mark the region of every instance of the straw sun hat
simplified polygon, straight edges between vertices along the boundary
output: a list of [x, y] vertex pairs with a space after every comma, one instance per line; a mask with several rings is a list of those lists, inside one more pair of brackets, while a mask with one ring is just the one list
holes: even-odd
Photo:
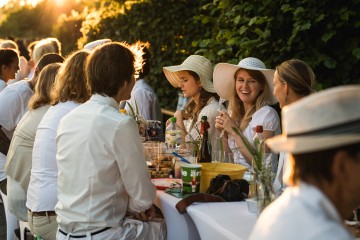
[[349, 85], [329, 89], [313, 94], [283, 108], [282, 113], [282, 118], [283, 134], [269, 139], [266, 142], [271, 149], [276, 152], [281, 152], [302, 153], [318, 151], [346, 145], [353, 143], [360, 142], [360, 85]]
[[180, 80], [176, 72], [186, 70], [195, 72], [200, 78], [201, 83], [203, 88], [208, 92], [215, 93], [214, 84], [213, 86], [212, 77], [213, 72], [212, 63], [208, 59], [202, 56], [196, 55], [191, 55], [180, 65], [171, 66], [167, 67], [163, 67], [164, 74], [169, 82], [176, 88], [178, 88], [180, 84]]
[[228, 100], [230, 99], [233, 93], [234, 89], [234, 75], [236, 71], [240, 68], [251, 70], [257, 70], [263, 73], [266, 79], [269, 88], [270, 98], [271, 98], [269, 104], [274, 104], [278, 102], [273, 93], [273, 79], [275, 70], [271, 69], [267, 69], [264, 63], [260, 60], [252, 57], [248, 57], [240, 61], [238, 65], [231, 64], [225, 63], [220, 63], [215, 66], [214, 71], [213, 77], [214, 81], [214, 86], [216, 91], [221, 98]]

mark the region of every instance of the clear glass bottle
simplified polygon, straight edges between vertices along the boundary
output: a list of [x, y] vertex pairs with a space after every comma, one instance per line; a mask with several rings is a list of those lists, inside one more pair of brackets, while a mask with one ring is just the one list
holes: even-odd
[[170, 119], [170, 123], [167, 127], [165, 131], [165, 141], [167, 145], [168, 148], [172, 149], [176, 149], [181, 143], [181, 130], [177, 124], [176, 121], [176, 117], [171, 117]]
[[256, 126], [256, 131], [255, 135], [253, 139], [255, 149], [262, 155], [259, 155], [260, 159], [253, 159], [254, 176], [255, 186], [255, 194], [257, 201], [257, 205], [259, 215], [266, 206], [270, 204], [275, 198], [272, 184], [273, 180], [273, 174], [271, 170], [271, 164], [267, 163], [267, 155], [265, 151], [265, 138], [263, 134], [263, 126], [260, 125]]
[[202, 136], [202, 138], [201, 143], [198, 155], [197, 160], [198, 163], [202, 163], [211, 162], [212, 160], [212, 154], [211, 143], [208, 134], [208, 129], [210, 126], [207, 120], [207, 116], [202, 116], [201, 119], [201, 124], [200, 133]]

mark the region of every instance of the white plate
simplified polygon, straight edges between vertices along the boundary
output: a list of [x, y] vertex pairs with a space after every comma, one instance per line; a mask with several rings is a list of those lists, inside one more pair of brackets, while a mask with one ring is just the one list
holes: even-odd
[[167, 178], [154, 178], [150, 180], [152, 181], [152, 182], [156, 187], [156, 188], [160, 190], [164, 190], [169, 187], [172, 182], [177, 182], [181, 184], [181, 179]]

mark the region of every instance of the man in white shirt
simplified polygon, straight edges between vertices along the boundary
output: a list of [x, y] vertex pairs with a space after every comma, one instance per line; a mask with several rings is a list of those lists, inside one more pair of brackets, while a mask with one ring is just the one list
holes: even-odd
[[[133, 108], [135, 110], [136, 103], [139, 110], [139, 114], [146, 120], [155, 120], [162, 121], [162, 115], [160, 106], [158, 98], [155, 92], [151, 86], [146, 83], [145, 79], [150, 72], [150, 61], [151, 55], [148, 49], [150, 44], [146, 43], [141, 43], [144, 47], [143, 50], [144, 54], [143, 55], [143, 66], [141, 70], [133, 88], [131, 92], [131, 98], [127, 101]], [[126, 103], [125, 108], [129, 114], [131, 112], [130, 107]]]
[[286, 152], [290, 153], [289, 165], [291, 174], [287, 181], [290, 186], [286, 188], [282, 195], [262, 212], [250, 236], [250, 240], [280, 240], [290, 239], [294, 240], [323, 239], [354, 239], [344, 226], [344, 220], [351, 216], [353, 210], [360, 205], [360, 118], [360, 85], [338, 87], [322, 91], [304, 98], [283, 108], [282, 112], [283, 120], [283, 134], [265, 141], [274, 152]]
[[55, 208], [59, 227], [57, 235], [57, 240], [77, 238], [98, 240], [113, 239], [164, 239], [166, 234], [164, 221], [151, 221], [155, 216], [155, 209], [153, 203], [156, 192], [155, 187], [151, 182], [143, 152], [137, 125], [133, 118], [127, 115], [119, 113], [118, 108], [120, 101], [129, 99], [131, 90], [134, 84], [134, 75], [140, 63], [134, 51], [128, 46], [121, 43], [112, 42], [101, 45], [94, 50], [88, 59], [86, 70], [88, 83], [91, 89], [92, 97], [86, 102], [72, 111], [61, 120], [57, 135], [58, 192], [58, 202]]

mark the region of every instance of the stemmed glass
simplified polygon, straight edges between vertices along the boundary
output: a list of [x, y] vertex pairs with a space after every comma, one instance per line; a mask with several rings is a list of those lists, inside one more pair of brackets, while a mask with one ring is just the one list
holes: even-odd
[[[227, 99], [219, 98], [219, 106], [218, 111], [223, 110], [227, 111], [224, 109], [222, 109], [223, 104], [226, 100]], [[224, 131], [226, 130], [223, 129], [220, 134], [220, 138], [222, 138], [224, 134]]]

